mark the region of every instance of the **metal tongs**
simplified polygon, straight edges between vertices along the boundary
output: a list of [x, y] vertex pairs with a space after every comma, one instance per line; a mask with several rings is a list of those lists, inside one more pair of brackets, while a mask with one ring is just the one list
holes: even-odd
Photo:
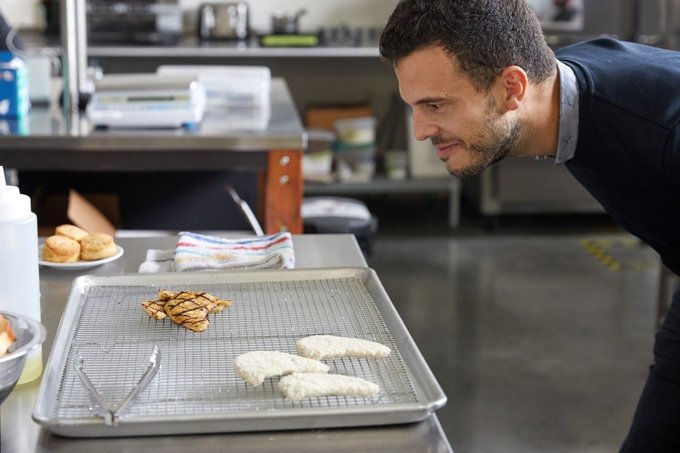
[[257, 236], [263, 236], [264, 232], [260, 224], [257, 219], [252, 210], [246, 201], [242, 200], [234, 188], [230, 185], [225, 185], [224, 187], [227, 192], [240, 209], [244, 217], [251, 227]]
[[159, 347], [155, 345], [152, 353], [149, 359], [150, 365], [125, 399], [119, 404], [105, 402], [83, 369], [84, 361], [82, 355], [78, 353], [74, 366], [76, 374], [87, 391], [92, 401], [98, 405], [103, 411], [101, 415], [104, 419], [105, 424], [109, 426], [114, 426], [118, 424], [120, 414], [130, 407], [153, 379], [157, 373], [160, 366], [161, 356]]

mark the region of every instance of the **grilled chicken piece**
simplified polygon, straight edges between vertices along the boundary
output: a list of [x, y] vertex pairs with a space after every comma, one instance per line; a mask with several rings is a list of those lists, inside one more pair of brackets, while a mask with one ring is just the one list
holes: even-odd
[[[186, 299], [178, 296], [178, 297], [169, 300], [165, 303], [164, 310], [174, 322], [184, 325], [186, 323], [195, 323], [206, 318], [209, 310], [203, 305], [199, 303], [194, 299]], [[205, 326], [207, 329], [207, 324]]]
[[164, 310], [164, 307], [167, 301], [161, 300], [150, 300], [142, 302], [143, 310], [151, 317], [155, 319], [163, 319], [167, 316]]
[[150, 300], [141, 303], [145, 312], [151, 317], [159, 320], [169, 316], [171, 320], [193, 331], [198, 332], [204, 331], [208, 328], [209, 322], [207, 318], [208, 313], [216, 313], [231, 305], [233, 301], [219, 299], [211, 294], [201, 291], [177, 291], [160, 289], [158, 292], [158, 300]]
[[218, 312], [229, 306], [233, 303], [233, 301], [229, 299], [216, 299], [215, 302], [217, 306], [215, 310], [210, 312]]
[[221, 311], [226, 307], [230, 306], [232, 302], [231, 300], [225, 300], [219, 299], [212, 295], [208, 293], [202, 292], [195, 292], [195, 300], [199, 303], [203, 304], [208, 309], [210, 313], [215, 313]]
[[172, 299], [178, 292], [179, 291], [164, 290], [162, 289], [158, 291], [158, 299], [161, 301], [166, 301]]
[[160, 300], [167, 300], [179, 298], [182, 299], [195, 299], [200, 304], [208, 308], [210, 313], [216, 313], [231, 305], [233, 301], [226, 299], [225, 300], [219, 299], [213, 295], [202, 291], [181, 291], [159, 290], [158, 294]]
[[202, 319], [192, 319], [188, 320], [181, 324], [184, 327], [195, 332], [201, 332], [207, 329], [209, 325], [209, 321], [206, 317]]

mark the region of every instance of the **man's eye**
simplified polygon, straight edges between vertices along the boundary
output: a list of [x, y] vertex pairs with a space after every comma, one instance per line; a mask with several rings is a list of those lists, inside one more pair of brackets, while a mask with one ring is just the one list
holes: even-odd
[[430, 103], [426, 105], [429, 111], [435, 112], [439, 110], [441, 106], [440, 104], [436, 103]]

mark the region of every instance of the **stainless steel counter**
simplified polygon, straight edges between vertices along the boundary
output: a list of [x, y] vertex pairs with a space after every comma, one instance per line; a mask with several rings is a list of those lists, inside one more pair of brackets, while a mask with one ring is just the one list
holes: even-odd
[[[193, 450], [202, 452], [245, 451], [261, 452], [276, 451], [313, 451], [324, 450], [344, 452], [369, 451], [383, 452], [406, 451], [449, 452], [451, 448], [435, 414], [421, 422], [412, 424], [363, 428], [276, 432], [103, 439], [73, 439], [59, 437], [51, 434], [32, 421], [31, 417], [40, 379], [16, 388], [0, 408], [1, 451], [14, 453], [91, 451], [104, 452], [139, 452], [162, 451], [169, 453]], [[126, 250], [122, 258], [94, 269], [77, 272], [40, 268], [42, 319], [48, 333], [43, 349], [45, 361], [52, 344], [63, 308], [68, 298], [73, 278], [86, 274], [108, 275], [136, 272], [139, 264], [144, 261], [147, 248], [172, 249], [177, 238], [173, 236], [134, 238], [121, 237], [116, 241]], [[293, 238], [297, 268], [350, 267], [365, 267], [366, 263], [353, 235], [297, 235]]]
[[[74, 164], [78, 168], [87, 169], [85, 153], [95, 153], [98, 161], [107, 152], [121, 153], [131, 151], [143, 153], [182, 151], [192, 154], [184, 156], [186, 161], [192, 161], [195, 154], [206, 151], [265, 151], [271, 149], [302, 149], [306, 147], [306, 134], [284, 79], [273, 78], [271, 84], [271, 109], [240, 109], [236, 108], [208, 109], [202, 122], [194, 128], [160, 129], [116, 129], [94, 128], [84, 115], [65, 116], [56, 104], [49, 107], [39, 106], [33, 107], [23, 124], [17, 126], [17, 130], [9, 134], [0, 135], [0, 159], [6, 167], [19, 167], [26, 169], [46, 170], [63, 168], [72, 169]], [[48, 164], [34, 157], [40, 152], [42, 157], [51, 154], [58, 155], [75, 151], [83, 153], [75, 162], [60, 162], [56, 159]], [[172, 164], [172, 160], [150, 160], [147, 165], [160, 170]], [[110, 167], [127, 169], [130, 165], [117, 159], [108, 163]], [[243, 127], [244, 121], [252, 123], [263, 123], [263, 127]], [[254, 153], [244, 153], [238, 158], [243, 159]]]
[[[302, 180], [301, 167], [302, 153], [306, 145], [306, 135], [284, 79], [274, 78], [271, 85], [271, 109], [232, 109], [208, 110], [203, 121], [193, 129], [139, 129], [131, 130], [94, 128], [82, 115], [64, 116], [58, 107], [33, 108], [22, 124], [5, 125], [16, 128], [5, 134], [0, 133], [0, 163], [6, 168], [43, 171], [192, 171], [253, 170], [262, 172], [261, 187], [260, 221], [269, 234], [285, 229], [295, 233], [302, 233], [300, 210], [302, 199]], [[263, 128], [245, 128], [241, 125], [253, 115], [265, 115]]]

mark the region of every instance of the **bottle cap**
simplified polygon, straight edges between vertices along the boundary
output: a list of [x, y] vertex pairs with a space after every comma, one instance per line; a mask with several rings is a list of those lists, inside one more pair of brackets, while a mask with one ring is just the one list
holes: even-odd
[[18, 187], [14, 186], [7, 186], [3, 166], [0, 166], [0, 221], [5, 220], [17, 220], [29, 217], [31, 213], [31, 206], [29, 197], [20, 193]]

